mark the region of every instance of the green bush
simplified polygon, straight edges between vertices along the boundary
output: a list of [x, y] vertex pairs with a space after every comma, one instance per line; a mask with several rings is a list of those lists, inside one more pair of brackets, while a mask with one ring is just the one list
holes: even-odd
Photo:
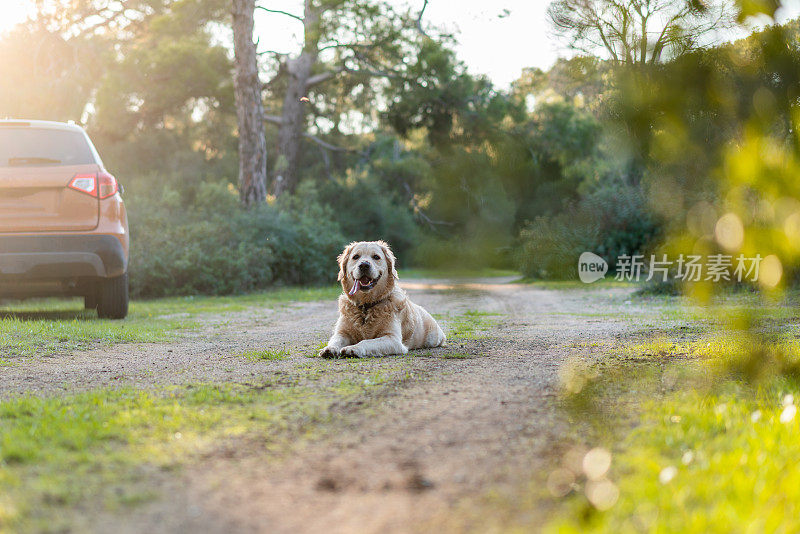
[[599, 188], [576, 203], [569, 204], [563, 212], [549, 217], [539, 217], [525, 226], [520, 233], [520, 244], [517, 254], [518, 266], [522, 273], [532, 278], [567, 279], [577, 278], [577, 262], [581, 253], [587, 251], [596, 253], [608, 262], [610, 271], [614, 270], [617, 258], [625, 254], [629, 255], [645, 253], [660, 234], [660, 225], [648, 208], [645, 195], [640, 188], [619, 183], [612, 183]]
[[385, 185], [373, 179], [353, 181], [352, 183], [329, 181], [319, 185], [314, 191], [298, 191], [300, 199], [311, 198], [311, 202], [323, 205], [331, 210], [333, 220], [347, 237], [352, 241], [369, 241], [381, 239], [390, 244], [397, 258], [399, 266], [409, 265], [412, 252], [418, 240], [418, 228], [409, 205], [408, 200], [389, 190]]
[[335, 281], [335, 258], [347, 241], [327, 210], [315, 205], [305, 205], [302, 210], [283, 205], [279, 207], [267, 205], [247, 211], [240, 208], [235, 188], [222, 182], [191, 181], [179, 174], [166, 177], [147, 176], [131, 181], [126, 196], [131, 232], [131, 251], [130, 270], [132, 295], [146, 297], [182, 294], [227, 294], [262, 289], [278, 283], [295, 284], [310, 284]]
[[422, 237], [414, 251], [413, 266], [436, 269], [472, 269], [493, 268], [504, 269], [510, 266], [508, 240], [503, 236], [475, 236], [467, 238], [456, 236], [433, 235], [429, 233]]

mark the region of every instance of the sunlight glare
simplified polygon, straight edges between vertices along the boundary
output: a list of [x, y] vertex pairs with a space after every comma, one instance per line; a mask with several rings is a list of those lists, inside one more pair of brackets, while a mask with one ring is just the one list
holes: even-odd
[[3, 15], [0, 19], [0, 34], [4, 33], [11, 29], [17, 24], [24, 21], [33, 12], [33, 3], [29, 0], [5, 0], [3, 8]]
[[612, 459], [611, 453], [607, 450], [602, 448], [594, 448], [587, 453], [583, 460], [583, 470], [587, 478], [591, 480], [601, 480], [606, 474], [610, 467]]
[[600, 481], [591, 481], [586, 484], [585, 492], [588, 500], [594, 507], [601, 511], [609, 510], [617, 501], [619, 497], [619, 490], [615, 484], [608, 480], [602, 480]]

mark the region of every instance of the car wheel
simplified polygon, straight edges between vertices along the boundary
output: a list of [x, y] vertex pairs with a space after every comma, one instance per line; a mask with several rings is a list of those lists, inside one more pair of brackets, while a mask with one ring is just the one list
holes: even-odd
[[97, 294], [95, 290], [92, 290], [84, 296], [84, 305], [85, 309], [89, 310], [97, 308], [98, 304]]
[[97, 301], [97, 310], [99, 318], [122, 319], [126, 317], [128, 312], [129, 299], [128, 284], [128, 277], [127, 273], [121, 276], [102, 280], [99, 290]]

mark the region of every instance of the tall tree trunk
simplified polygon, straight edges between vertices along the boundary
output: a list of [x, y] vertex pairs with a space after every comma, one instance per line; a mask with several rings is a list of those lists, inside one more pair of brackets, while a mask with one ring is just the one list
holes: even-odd
[[287, 68], [289, 77], [287, 91], [284, 99], [278, 136], [278, 153], [275, 165], [273, 190], [274, 196], [279, 196], [283, 193], [294, 193], [299, 178], [298, 171], [300, 149], [305, 129], [305, 104], [300, 101], [305, 94], [312, 67], [316, 62], [316, 54], [303, 52], [300, 56], [287, 61]]
[[233, 30], [235, 59], [234, 68], [234, 83], [239, 139], [238, 147], [239, 159], [239, 191], [241, 203], [246, 207], [254, 206], [266, 200], [267, 190], [267, 156], [261, 83], [258, 70], [256, 45], [253, 40], [253, 18], [255, 7], [255, 0], [232, 0]]
[[306, 94], [311, 73], [318, 60], [321, 16], [325, 9], [315, 4], [315, 0], [304, 0], [304, 14], [303, 18], [304, 34], [304, 45], [301, 54], [295, 58], [288, 59], [286, 65], [288, 73], [288, 85], [282, 108], [278, 139], [278, 152], [274, 172], [273, 193], [277, 196], [287, 192], [293, 193], [299, 180], [298, 171], [300, 150], [306, 126], [305, 122], [306, 116], [305, 104], [300, 101]]

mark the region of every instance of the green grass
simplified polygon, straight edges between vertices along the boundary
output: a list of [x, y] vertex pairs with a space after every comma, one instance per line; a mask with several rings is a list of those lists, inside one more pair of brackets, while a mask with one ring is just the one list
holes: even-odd
[[358, 399], [359, 409], [371, 409], [368, 400], [382, 391], [417, 378], [413, 356], [387, 360], [380, 368], [366, 367], [359, 361], [308, 361], [253, 383], [221, 384], [202, 383], [141, 390], [130, 388], [105, 388], [61, 396], [15, 396], [0, 402], [0, 532], [13, 531], [88, 531], [91, 518], [103, 513], [124, 514], [124, 509], [158, 497], [159, 480], [172, 476], [184, 466], [202, 462], [221, 447], [256, 447], [259, 455], [268, 450], [282, 451], [299, 440], [314, 438], [338, 428], [334, 420], [353, 412], [336, 409]]
[[[561, 373], [565, 384], [564, 406], [589, 448], [601, 446], [612, 453], [611, 468], [600, 480], [590, 481], [583, 466], [565, 461], [552, 467], [573, 483], [568, 495], [561, 500], [545, 532], [795, 532], [800, 530], [800, 470], [796, 469], [800, 448], [800, 414], [794, 414], [800, 401], [800, 350], [791, 313], [781, 309], [769, 309], [754, 322], [750, 311], [734, 305], [724, 310], [716, 328], [690, 328], [670, 334], [604, 348], [609, 356], [599, 366]], [[763, 337], [756, 336], [746, 325], [762, 330]]]
[[453, 340], [468, 340], [485, 339], [489, 337], [489, 331], [496, 326], [500, 322], [497, 318], [499, 314], [470, 310], [463, 314], [457, 315], [446, 315], [436, 314], [435, 317], [443, 328], [448, 339]]
[[177, 297], [131, 302], [129, 317], [122, 321], [99, 320], [95, 312], [83, 310], [82, 301], [77, 299], [59, 299], [31, 300], [0, 306], [0, 361], [7, 362], [15, 356], [45, 355], [106, 347], [117, 343], [132, 342], [164, 342], [173, 339], [182, 332], [196, 328], [202, 315], [231, 313], [257, 308], [271, 308], [296, 302], [333, 299], [342, 291], [337, 285], [317, 288], [283, 288], [265, 292], [234, 296], [204, 297]]
[[243, 311], [254, 308], [264, 307], [268, 308], [295, 302], [305, 302], [336, 299], [341, 292], [341, 286], [337, 285], [316, 287], [285, 287], [263, 292], [252, 293], [241, 295], [217, 296], [199, 296], [173, 297], [161, 299], [134, 301], [134, 308], [146, 314], [187, 314], [191, 315]]
[[267, 349], [263, 350], [258, 350], [248, 351], [237, 355], [237, 356], [256, 361], [261, 360], [284, 360], [290, 357], [291, 353], [288, 349], [271, 350]]
[[17, 313], [0, 315], [0, 354], [4, 357], [39, 355], [45, 356], [57, 353], [70, 353], [75, 351], [106, 347], [116, 343], [133, 342], [161, 342], [171, 340], [176, 332], [193, 328], [195, 324], [188, 320], [147, 317], [134, 313], [125, 321], [100, 320], [88, 312], [78, 311], [68, 312]]
[[300, 412], [307, 410], [300, 391], [281, 389], [256, 390], [242, 387], [197, 385], [189, 388], [147, 392], [124, 389], [103, 389], [66, 397], [47, 398], [23, 397], [0, 403], [0, 493], [6, 497], [0, 507], [0, 525], [27, 530], [37, 530], [47, 524], [47, 529], [58, 530], [59, 524], [50, 524], [58, 515], [57, 510], [88, 504], [101, 510], [112, 509], [147, 498], [146, 485], [138, 484], [142, 476], [141, 466], [148, 465], [157, 471], [171, 468], [184, 458], [205, 451], [216, 439], [284, 425], [287, 415], [274, 407], [292, 401]]
[[247, 385], [221, 385], [201, 384], [144, 391], [128, 388], [100, 389], [62, 397], [17, 397], [0, 403], [0, 530], [51, 531], [81, 529], [78, 523], [87, 511], [112, 511], [152, 499], [153, 477], [170, 476], [170, 472], [238, 438], [249, 440], [261, 447], [282, 447], [290, 437], [292, 441], [314, 433], [318, 425], [331, 419], [333, 405], [376, 387], [408, 378], [407, 362], [400, 361], [397, 369], [363, 372], [338, 368], [332, 369], [335, 379], [327, 386], [317, 386], [312, 390], [302, 384], [305, 372], [289, 381], [285, 376], [278, 382]]
[[776, 377], [754, 389], [736, 381], [726, 381], [712, 393], [694, 389], [682, 389], [657, 400], [645, 402], [641, 409], [641, 422], [630, 435], [612, 446], [613, 460], [608, 479], [617, 489], [619, 495], [607, 511], [601, 511], [587, 499], [587, 483], [580, 473], [575, 474], [580, 485], [561, 514], [566, 517], [551, 524], [549, 530], [555, 532], [617, 532], [640, 531], [673, 532], [795, 532], [800, 530], [800, 472], [797, 468], [800, 438], [800, 416], [793, 415], [800, 390], [799, 380]]

